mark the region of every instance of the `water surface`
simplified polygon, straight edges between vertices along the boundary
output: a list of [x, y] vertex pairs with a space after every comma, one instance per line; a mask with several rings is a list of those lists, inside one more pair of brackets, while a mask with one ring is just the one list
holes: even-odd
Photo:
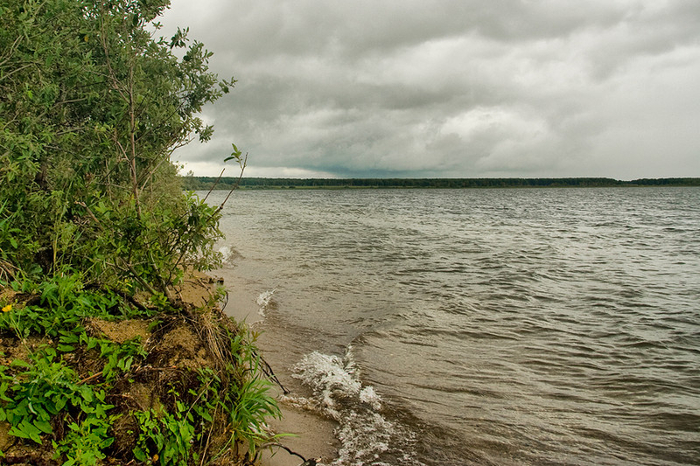
[[[342, 443], [338, 465], [456, 464], [541, 465], [700, 465], [700, 188], [598, 188], [594, 189], [259, 191], [237, 191], [227, 205], [221, 225], [228, 238], [222, 245], [234, 255], [221, 274], [245, 278], [245, 287], [257, 297], [264, 315], [262, 344], [284, 382], [294, 388], [295, 401], [312, 406], [341, 423], [337, 433]], [[219, 202], [224, 193], [212, 193], [210, 202]]]

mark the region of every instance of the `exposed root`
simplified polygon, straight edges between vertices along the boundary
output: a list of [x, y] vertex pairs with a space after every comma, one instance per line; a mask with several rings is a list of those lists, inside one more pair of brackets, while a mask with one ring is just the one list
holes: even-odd
[[0, 280], [8, 282], [14, 279], [17, 272], [17, 269], [10, 263], [4, 260], [0, 260]]

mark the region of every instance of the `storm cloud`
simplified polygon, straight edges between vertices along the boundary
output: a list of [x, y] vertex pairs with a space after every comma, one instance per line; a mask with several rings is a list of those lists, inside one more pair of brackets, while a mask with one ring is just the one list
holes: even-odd
[[[203, 111], [203, 119], [215, 125], [215, 138], [206, 145], [195, 143], [176, 152], [174, 156], [197, 175], [218, 175], [233, 143], [250, 155], [247, 176], [408, 177], [495, 177], [607, 176], [622, 179], [700, 175], [700, 3], [695, 0], [545, 0], [367, 1], [175, 0], [162, 21], [167, 36], [178, 26], [190, 28], [190, 37], [202, 41], [214, 54], [210, 66], [221, 76], [239, 80], [234, 91]], [[234, 166], [226, 174], [235, 176]]]

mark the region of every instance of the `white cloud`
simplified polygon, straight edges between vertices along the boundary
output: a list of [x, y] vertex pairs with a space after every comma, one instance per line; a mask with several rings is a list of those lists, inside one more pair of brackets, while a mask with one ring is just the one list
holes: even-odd
[[231, 141], [250, 154], [250, 176], [255, 172], [272, 176], [292, 173], [334, 176], [607, 176], [622, 178], [665, 176], [700, 176], [700, 139], [696, 134], [700, 119], [700, 3], [695, 0], [590, 0], [574, 3], [562, 0], [352, 1], [348, 2], [244, 0], [195, 2], [176, 0], [164, 23], [170, 28], [175, 23], [191, 26], [191, 34], [215, 52], [211, 67], [224, 76], [234, 75], [240, 82], [231, 94], [204, 111], [206, 117], [217, 124], [213, 143], [180, 150], [176, 156], [200, 170], [212, 170], [228, 153]]

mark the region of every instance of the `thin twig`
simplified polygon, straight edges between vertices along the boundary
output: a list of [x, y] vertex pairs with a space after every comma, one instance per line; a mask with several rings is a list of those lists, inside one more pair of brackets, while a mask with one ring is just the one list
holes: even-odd
[[295, 452], [289, 448], [282, 444], [277, 442], [270, 442], [272, 443], [267, 443], [263, 444], [260, 448], [275, 447], [281, 448], [288, 452], [290, 454], [296, 456], [300, 458], [306, 463], [307, 461], [305, 457], [304, 457], [300, 454]]
[[206, 202], [207, 199], [211, 193], [216, 187], [219, 183], [225, 171], [225, 167], [221, 172], [217, 179], [208, 192], [203, 201], [204, 202]]
[[102, 372], [99, 372], [92, 375], [81, 380], [80, 380], [79, 384], [83, 384], [95, 379], [102, 375]]
[[216, 211], [216, 213], [220, 212], [224, 207], [226, 203], [231, 195], [240, 185], [241, 180], [244, 172], [247, 165], [248, 154], [247, 152], [243, 161], [240, 166], [241, 166], [241, 170], [238, 179], [234, 185], [231, 189], [226, 197]]
[[290, 393], [281, 383], [276, 376], [272, 368], [268, 362], [261, 356], [256, 352], [258, 351], [253, 350], [252, 353], [262, 364], [261, 370], [268, 379], [276, 383], [282, 390], [284, 395], [286, 395]]
[[[199, 466], [203, 466], [206, 456], [206, 454], [209, 448], [210, 442], [214, 427], [214, 422], [212, 422], [208, 433], [206, 443], [203, 451], [202, 452], [202, 459]], [[219, 407], [219, 406], [218, 402], [215, 407], [214, 416], [213, 414], [212, 419], [216, 419], [217, 412]]]

